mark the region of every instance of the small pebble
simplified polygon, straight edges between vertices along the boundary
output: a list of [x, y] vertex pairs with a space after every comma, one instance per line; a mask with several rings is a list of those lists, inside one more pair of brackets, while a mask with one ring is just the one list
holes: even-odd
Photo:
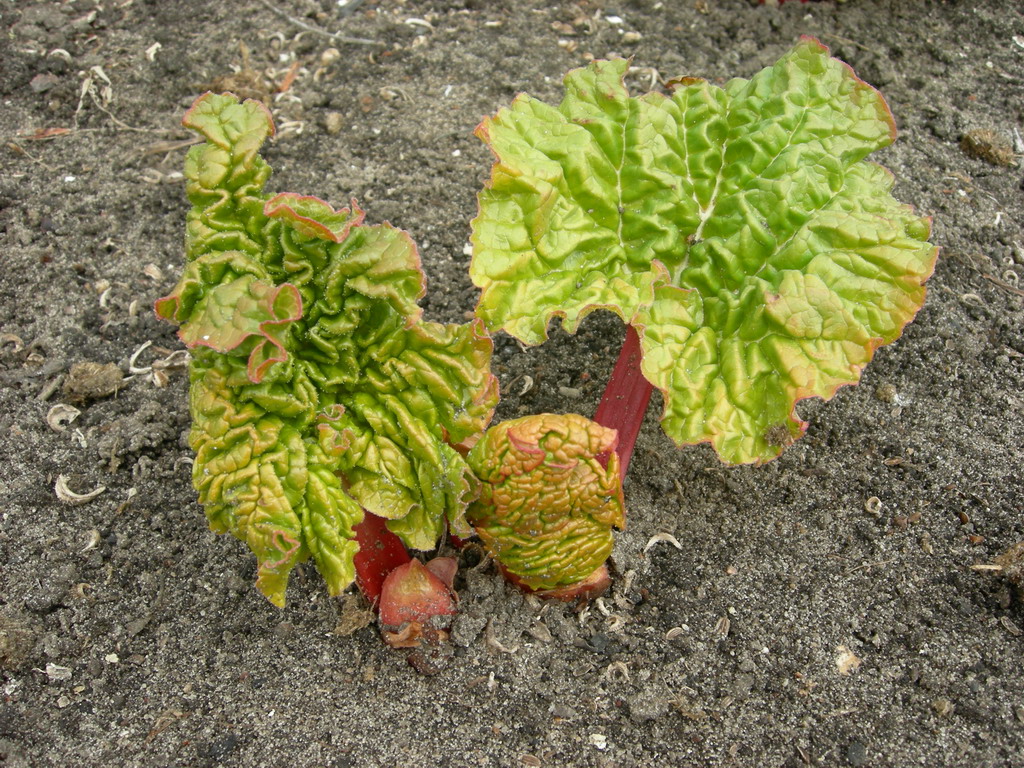
[[324, 118], [324, 129], [328, 135], [336, 135], [342, 131], [344, 127], [344, 120], [343, 115], [339, 112], [328, 112]]
[[864, 744], [858, 741], [851, 742], [846, 751], [846, 758], [850, 765], [857, 767], [865, 765], [867, 758], [867, 752]]
[[59, 82], [59, 78], [52, 74], [46, 73], [41, 73], [33, 77], [29, 84], [30, 89], [35, 93], [39, 94], [44, 93], [54, 87]]

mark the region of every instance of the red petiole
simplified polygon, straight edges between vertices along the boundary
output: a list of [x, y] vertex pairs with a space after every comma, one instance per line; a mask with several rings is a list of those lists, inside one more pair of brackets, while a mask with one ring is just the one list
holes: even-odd
[[389, 573], [396, 568], [409, 562], [410, 556], [401, 540], [386, 527], [386, 520], [366, 511], [363, 521], [354, 527], [355, 538], [359, 545], [359, 550], [354, 557], [357, 586], [374, 608], [379, 604], [384, 582]]
[[620, 477], [625, 478], [631, 457], [654, 387], [643, 375], [640, 369], [641, 351], [638, 333], [632, 325], [627, 325], [625, 338], [617, 361], [593, 420], [604, 427], [616, 429], [618, 433], [618, 443], [616, 449], [620, 462]]

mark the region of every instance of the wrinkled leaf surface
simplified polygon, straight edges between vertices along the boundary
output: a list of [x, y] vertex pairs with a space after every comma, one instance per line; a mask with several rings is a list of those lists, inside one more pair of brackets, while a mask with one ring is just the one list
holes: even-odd
[[186, 269], [174, 292], [157, 302], [157, 314], [180, 325], [180, 337], [191, 349], [191, 444], [196, 453], [193, 480], [214, 531], [230, 532], [247, 543], [259, 560], [258, 587], [277, 605], [283, 604], [289, 571], [311, 556], [335, 595], [353, 580], [354, 526], [362, 519], [364, 508], [388, 519], [390, 527], [411, 547], [432, 548], [448, 523], [455, 532], [469, 532], [464, 517], [471, 481], [467, 462], [450, 446], [485, 428], [497, 399], [496, 381], [489, 371], [491, 344], [480, 324], [444, 325], [423, 321], [417, 303], [425, 285], [416, 249], [407, 234], [388, 225], [367, 226], [357, 206], [337, 210], [315, 198], [284, 193], [271, 198], [262, 191], [271, 170], [257, 151], [274, 129], [268, 113], [257, 101], [238, 102], [233, 96], [206, 94], [187, 113], [184, 123], [207, 139], [190, 151], [186, 163], [187, 190], [192, 206], [187, 219]]
[[[490, 553], [524, 584], [533, 589], [547, 590], [583, 581], [605, 562], [613, 547], [612, 529], [625, 527], [625, 511], [618, 468], [615, 432], [577, 414], [539, 414], [504, 422], [491, 427], [467, 457], [481, 483], [480, 497], [470, 505], [468, 516]], [[602, 464], [601, 456], [607, 456], [607, 465]]]
[[563, 102], [556, 108], [524, 95], [477, 130], [498, 157], [473, 226], [472, 278], [483, 291], [477, 313], [491, 329], [503, 329], [530, 344], [542, 342], [555, 315], [571, 333], [589, 312], [607, 308], [637, 328], [642, 340], [644, 375], [664, 393], [663, 429], [679, 444], [710, 442], [724, 460], [737, 463], [769, 461], [806, 429], [795, 413], [796, 401], [811, 396], [830, 397], [840, 385], [855, 383], [876, 348], [897, 338], [922, 304], [937, 252], [928, 242], [929, 222], [892, 198], [893, 176], [864, 157], [894, 140], [894, 123], [883, 98], [815, 40], [804, 39], [778, 62], [749, 80], [735, 79], [722, 88], [692, 77], [676, 82], [674, 93], [630, 97], [623, 82], [628, 61], [599, 61], [566, 76]]

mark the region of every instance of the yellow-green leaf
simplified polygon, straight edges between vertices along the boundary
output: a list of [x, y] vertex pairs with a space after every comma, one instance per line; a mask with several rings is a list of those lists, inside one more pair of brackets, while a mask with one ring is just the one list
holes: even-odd
[[582, 582], [604, 563], [612, 551], [612, 529], [625, 527], [625, 510], [615, 449], [617, 433], [579, 415], [541, 414], [504, 422], [490, 428], [467, 457], [480, 482], [479, 498], [469, 506], [468, 518], [493, 556], [510, 572], [530, 588], [547, 590]]
[[938, 250], [928, 242], [929, 222], [891, 197], [892, 175], [863, 158], [894, 140], [894, 122], [882, 97], [816, 41], [805, 38], [775, 64], [749, 80], [735, 79], [722, 88], [692, 77], [678, 81], [673, 93], [630, 97], [622, 81], [629, 64], [623, 60], [596, 62], [566, 76], [564, 101], [555, 109], [524, 95], [481, 125], [480, 134], [498, 157], [473, 224], [472, 279], [483, 290], [477, 312], [491, 329], [503, 329], [530, 344], [544, 340], [549, 320], [558, 315], [571, 333], [593, 309], [609, 308], [640, 331], [644, 375], [664, 393], [664, 430], [679, 444], [710, 442], [729, 463], [760, 462], [773, 458], [806, 428], [793, 410], [799, 398], [831, 396], [840, 385], [855, 383], [876, 348], [894, 340], [920, 307]]

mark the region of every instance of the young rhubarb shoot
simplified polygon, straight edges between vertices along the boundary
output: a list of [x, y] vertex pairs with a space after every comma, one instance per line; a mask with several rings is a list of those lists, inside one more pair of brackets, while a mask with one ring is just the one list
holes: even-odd
[[482, 292], [477, 312], [491, 330], [503, 329], [530, 345], [544, 341], [550, 319], [558, 315], [569, 333], [594, 309], [611, 309], [639, 333], [642, 373], [664, 396], [663, 430], [678, 444], [710, 442], [723, 460], [734, 463], [765, 462], [775, 457], [807, 428], [794, 409], [803, 397], [830, 398], [841, 385], [854, 384], [877, 348], [895, 340], [922, 304], [938, 250], [928, 242], [930, 222], [892, 198], [893, 175], [863, 158], [894, 141], [894, 122], [883, 98], [815, 40], [804, 38], [775, 64], [749, 79], [733, 79], [723, 89], [695, 77], [674, 81], [672, 93], [630, 97], [623, 82], [630, 63], [624, 60], [598, 61], [566, 75], [563, 102], [555, 108], [524, 95], [479, 126], [478, 133], [497, 156], [473, 226], [471, 276]]
[[366, 510], [387, 519], [387, 527], [411, 548], [432, 549], [446, 528], [466, 537], [471, 531], [464, 516], [473, 481], [468, 464], [452, 446], [485, 429], [497, 400], [496, 382], [489, 370], [492, 345], [480, 323], [445, 325], [423, 321], [417, 303], [425, 287], [418, 256], [409, 236], [387, 224], [368, 226], [358, 206], [336, 210], [317, 198], [284, 193], [271, 198], [262, 192], [271, 170], [257, 152], [274, 130], [270, 115], [258, 101], [239, 102], [234, 96], [205, 94], [188, 112], [183, 122], [207, 140], [191, 149], [186, 162], [187, 193], [192, 206], [187, 218], [185, 274], [172, 293], [156, 303], [157, 314], [182, 326], [178, 335], [192, 351], [190, 405], [193, 423], [189, 441], [196, 453], [192, 478], [213, 530], [232, 533], [247, 543], [259, 561], [257, 586], [274, 604], [283, 606], [289, 571], [312, 556], [333, 595], [352, 583], [358, 547], [355, 530]]
[[[467, 514], [485, 545], [513, 581], [535, 591], [561, 590], [556, 596], [568, 599], [579, 593], [592, 593], [595, 580], [607, 585], [607, 572], [603, 566], [613, 547], [612, 529], [625, 526], [625, 512], [619, 473], [615, 432], [578, 415], [541, 414], [503, 422], [490, 428], [466, 458], [481, 482], [479, 498], [470, 505]], [[607, 455], [606, 465], [599, 459]]]
[[414, 558], [390, 572], [384, 582], [379, 611], [379, 619], [385, 640], [392, 647], [418, 647], [424, 640], [432, 645], [445, 639], [451, 616], [457, 612], [457, 601], [452, 588], [452, 582], [457, 564], [450, 558], [434, 558], [425, 566]]

